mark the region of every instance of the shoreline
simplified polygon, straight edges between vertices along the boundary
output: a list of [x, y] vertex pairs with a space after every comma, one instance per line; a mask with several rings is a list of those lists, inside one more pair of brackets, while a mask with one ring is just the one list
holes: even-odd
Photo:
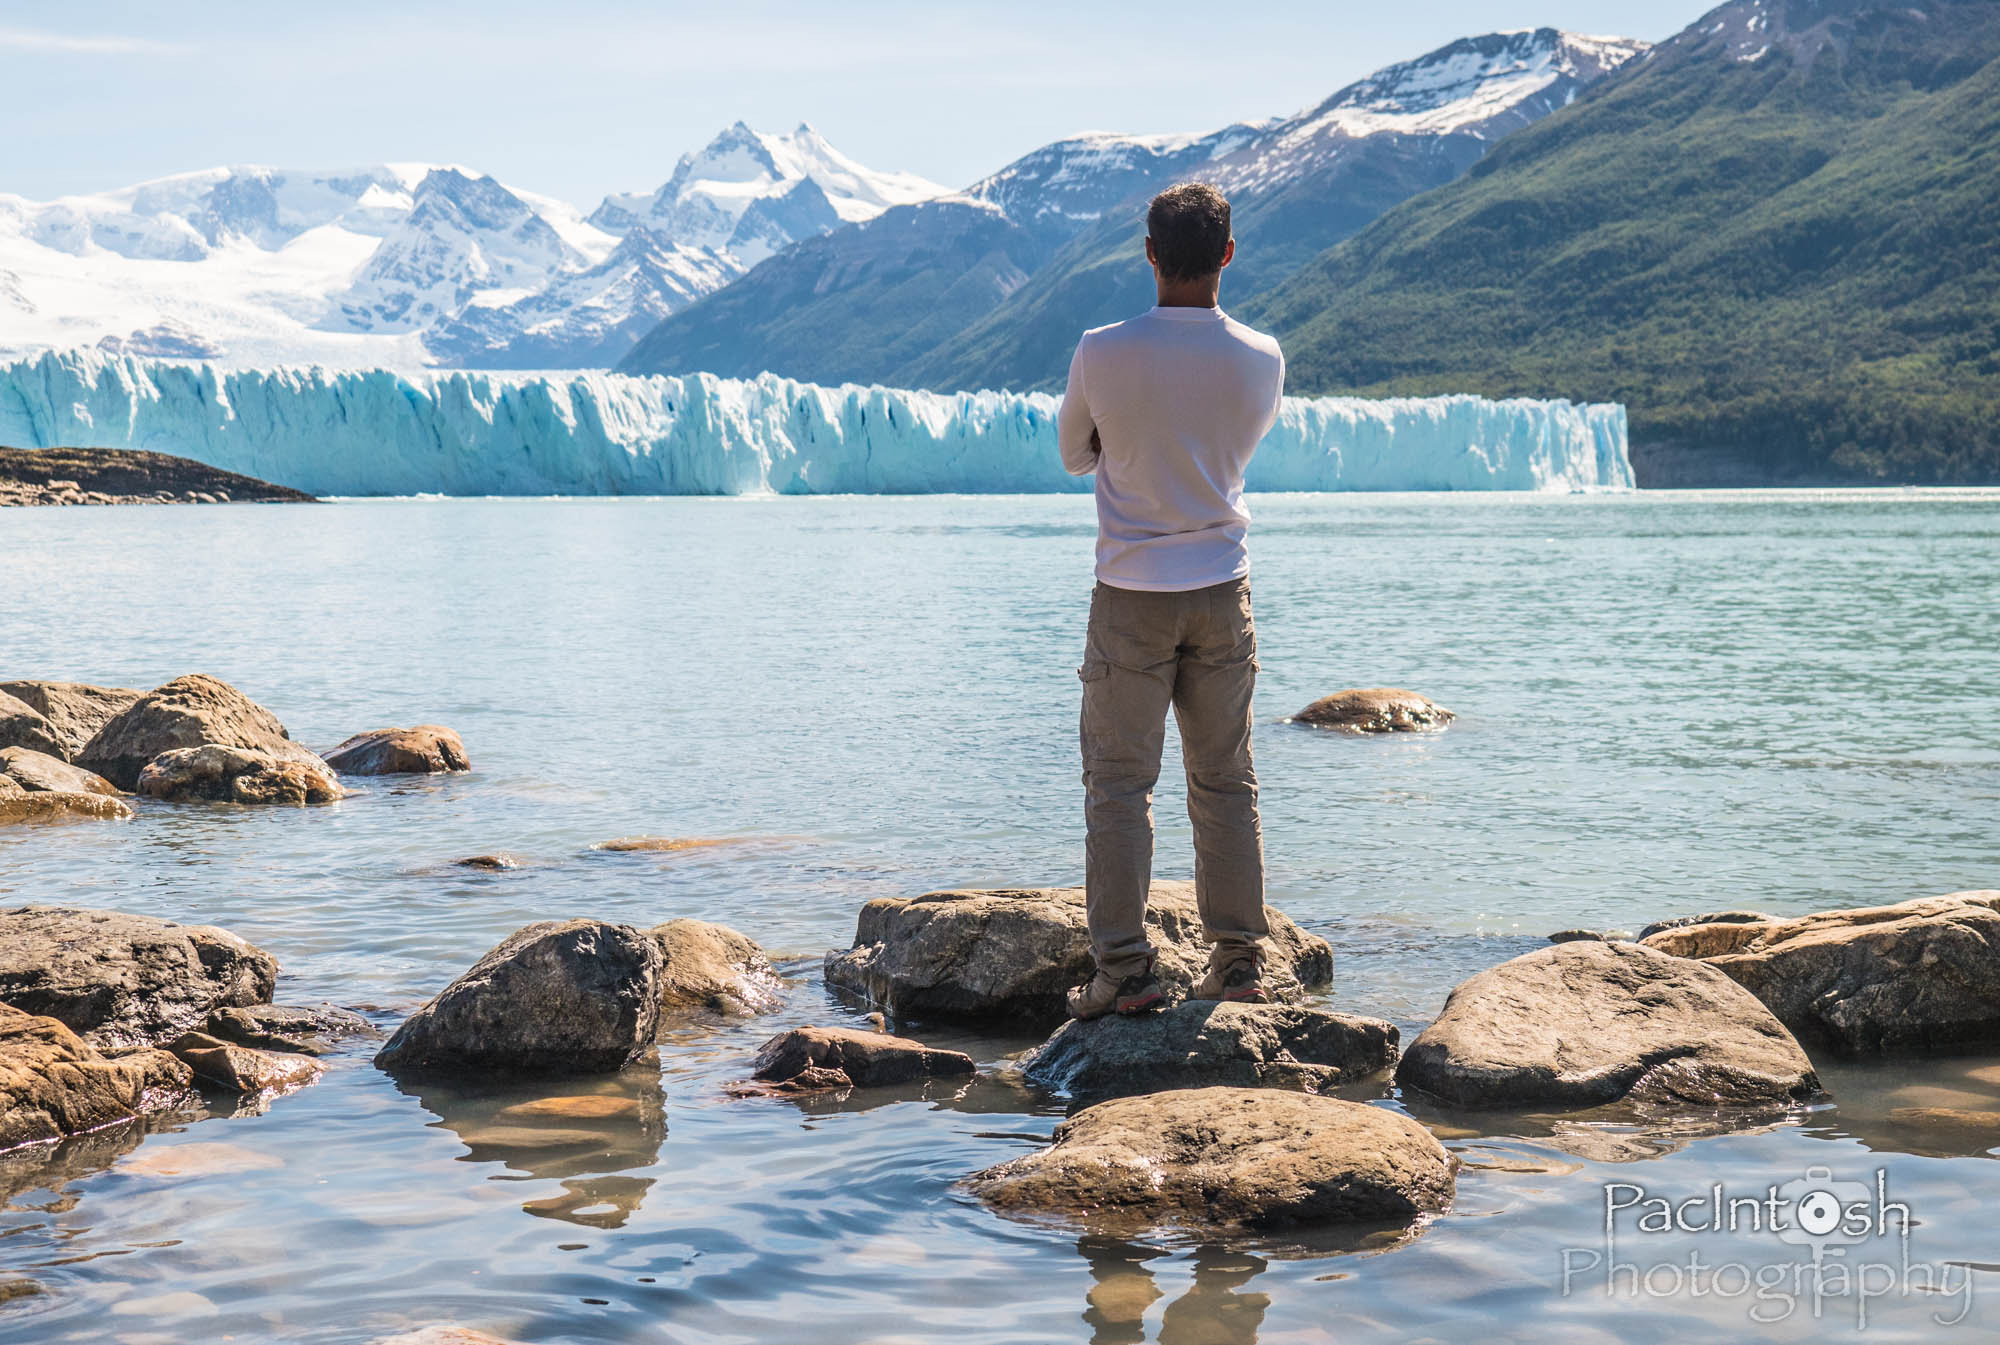
[[25, 449], [0, 447], [0, 507], [52, 507], [82, 505], [216, 504], [227, 503], [312, 503], [317, 498], [304, 492], [180, 457], [147, 451], [109, 448], [69, 448]]

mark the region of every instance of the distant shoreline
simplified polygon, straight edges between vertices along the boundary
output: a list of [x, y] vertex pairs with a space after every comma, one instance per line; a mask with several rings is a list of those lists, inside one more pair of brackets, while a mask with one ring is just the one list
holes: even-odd
[[188, 503], [306, 503], [317, 498], [306, 493], [187, 459], [148, 451], [100, 448], [0, 449], [0, 507]]

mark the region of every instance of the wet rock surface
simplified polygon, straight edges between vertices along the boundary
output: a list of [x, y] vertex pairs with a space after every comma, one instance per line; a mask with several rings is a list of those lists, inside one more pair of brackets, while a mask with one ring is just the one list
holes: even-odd
[[104, 1056], [59, 1021], [0, 1004], [0, 1149], [94, 1131], [176, 1100], [185, 1090], [187, 1071], [156, 1051], [146, 1050], [115, 1059]]
[[754, 1062], [754, 1078], [795, 1091], [888, 1085], [928, 1078], [971, 1076], [976, 1070], [972, 1058], [960, 1052], [931, 1048], [916, 1040], [888, 1034], [836, 1027], [803, 1027], [786, 1032], [764, 1043]]
[[1068, 1022], [1021, 1062], [1025, 1077], [1032, 1083], [1084, 1100], [1211, 1085], [1266, 1086], [1317, 1092], [1366, 1077], [1395, 1063], [1400, 1031], [1386, 1021], [1297, 1006], [1186, 1001], [1163, 1012], [1135, 1017], [1110, 1016], [1086, 1022]]
[[264, 1004], [218, 1009], [209, 1016], [205, 1029], [208, 1034], [246, 1047], [316, 1056], [328, 1054], [343, 1040], [381, 1036], [375, 1027], [362, 1015], [330, 1005], [305, 1007]]
[[71, 761], [105, 724], [145, 695], [134, 689], [101, 687], [83, 683], [40, 680], [0, 681], [0, 693], [16, 698], [44, 717], [62, 748], [62, 758]]
[[203, 1025], [215, 1009], [269, 1002], [279, 968], [274, 958], [237, 936], [217, 927], [185, 925], [140, 915], [77, 908], [23, 906], [0, 911], [0, 1001], [23, 1011], [55, 1017], [95, 1047], [159, 1046]]
[[1715, 924], [1743, 924], [1768, 922], [1778, 918], [1761, 912], [1745, 910], [1728, 910], [1688, 916], [1672, 917], [1650, 923], [1642, 927], [1635, 936], [1635, 940], [1643, 941], [1655, 934], [1692, 925]]
[[1457, 716], [1423, 696], [1400, 688], [1378, 687], [1346, 689], [1317, 700], [1293, 715], [1292, 721], [1356, 733], [1375, 733], [1441, 730]]
[[419, 725], [412, 728], [385, 728], [354, 735], [324, 755], [326, 763], [341, 774], [360, 775], [428, 774], [466, 771], [472, 767], [460, 735], [448, 728], [435, 725]]
[[307, 1055], [270, 1053], [199, 1032], [186, 1035], [167, 1046], [167, 1052], [190, 1068], [196, 1078], [213, 1087], [236, 1093], [283, 1092], [317, 1080], [324, 1067]]
[[[828, 954], [824, 974], [829, 985], [872, 1001], [897, 1017], [1024, 1023], [1049, 1028], [1065, 1020], [1064, 994], [1093, 972], [1082, 888], [937, 891], [914, 898], [880, 898], [862, 908], [852, 949]], [[1207, 958], [1192, 882], [1157, 882], [1151, 887], [1146, 923], [1158, 957], [1156, 971], [1170, 993], [1184, 994], [1205, 971]], [[1266, 942], [1266, 982], [1275, 1000], [1291, 1001], [1331, 980], [1331, 950], [1324, 940], [1306, 933], [1281, 912], [1266, 907], [1272, 935]]]
[[1541, 1108], [1578, 1109], [1627, 1100], [1659, 1107], [1776, 1106], [1810, 1097], [1820, 1086], [1810, 1062], [1791, 1034], [1756, 998], [1714, 969], [1633, 943], [1573, 942], [1540, 949], [1479, 973], [1452, 991], [1439, 1018], [1406, 1048], [1396, 1080], [1454, 1106], [1481, 1109]]
[[75, 766], [61, 758], [22, 747], [0, 748], [0, 775], [25, 791], [43, 792], [90, 793], [114, 796], [120, 793], [115, 785], [94, 773]]
[[1740, 984], [1804, 1039], [1852, 1055], [1926, 1054], [2000, 1044], [2000, 891], [1970, 891], [1888, 905], [1826, 912], [1784, 921], [1692, 924], [1653, 934], [1644, 945], [1715, 968]]
[[664, 964], [660, 980], [661, 1010], [667, 1015], [701, 1012], [732, 1016], [770, 1012], [782, 1006], [783, 983], [756, 942], [726, 926], [690, 919], [675, 919], [654, 927], [649, 933], [661, 948]]
[[200, 673], [176, 679], [142, 696], [104, 725], [75, 758], [76, 763], [99, 774], [123, 789], [135, 789], [141, 772], [163, 753], [207, 744], [244, 749], [325, 769], [320, 759], [291, 740], [281, 721], [227, 683]]
[[335, 802], [346, 792], [325, 764], [249, 749], [208, 744], [162, 752], [139, 773], [135, 791], [143, 796], [174, 802], [224, 802], [248, 805], [302, 805]]
[[1372, 1222], [1407, 1223], [1448, 1206], [1453, 1193], [1455, 1161], [1419, 1123], [1386, 1109], [1279, 1089], [1211, 1087], [1157, 1093], [1099, 1103], [1062, 1122], [1047, 1148], [978, 1173], [966, 1183], [974, 1194], [1004, 1213], [1062, 1216], [1111, 1229], [1167, 1223], [1199, 1229], [1280, 1229], [1319, 1224]]
[[9, 777], [0, 777], [0, 825], [22, 824], [79, 820], [123, 820], [133, 816], [132, 809], [121, 799], [98, 793], [88, 793], [25, 789]]
[[662, 956], [651, 936], [633, 927], [588, 919], [533, 923], [510, 936], [405, 1021], [374, 1060], [391, 1074], [556, 1075], [607, 1073], [623, 1068], [651, 1044], [657, 1027]]

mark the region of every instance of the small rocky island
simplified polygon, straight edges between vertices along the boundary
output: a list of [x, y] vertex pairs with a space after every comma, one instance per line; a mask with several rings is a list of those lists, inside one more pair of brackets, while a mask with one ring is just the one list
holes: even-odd
[[21, 505], [148, 504], [158, 503], [313, 502], [313, 495], [168, 454], [133, 450], [90, 448], [23, 449], [0, 447], [0, 506]]

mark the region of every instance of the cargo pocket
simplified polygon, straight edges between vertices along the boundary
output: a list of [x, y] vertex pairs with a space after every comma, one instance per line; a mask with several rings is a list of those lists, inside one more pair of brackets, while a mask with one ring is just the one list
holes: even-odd
[[1110, 669], [1109, 662], [1102, 660], [1087, 660], [1077, 670], [1077, 676], [1081, 682], [1088, 683], [1101, 680], [1109, 675]]

